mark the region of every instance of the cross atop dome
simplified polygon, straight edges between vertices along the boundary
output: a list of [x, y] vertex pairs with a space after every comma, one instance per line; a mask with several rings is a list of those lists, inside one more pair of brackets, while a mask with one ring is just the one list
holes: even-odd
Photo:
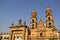
[[35, 7], [32, 11], [32, 12], [36, 12]]
[[48, 6], [46, 9], [47, 10], [45, 11], [50, 10], [52, 9]]

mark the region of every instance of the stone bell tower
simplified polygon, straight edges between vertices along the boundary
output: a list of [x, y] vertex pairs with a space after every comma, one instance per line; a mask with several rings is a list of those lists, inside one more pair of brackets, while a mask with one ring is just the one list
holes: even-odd
[[46, 27], [50, 27], [48, 28], [54, 27], [54, 22], [52, 12], [51, 8], [48, 7], [46, 10]]
[[37, 27], [37, 14], [35, 10], [36, 9], [32, 10], [30, 22], [30, 28], [34, 29], [35, 28]]

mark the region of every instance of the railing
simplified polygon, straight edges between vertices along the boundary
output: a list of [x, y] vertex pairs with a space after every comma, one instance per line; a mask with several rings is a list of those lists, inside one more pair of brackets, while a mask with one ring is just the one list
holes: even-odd
[[50, 38], [38, 37], [32, 37], [34, 38], [30, 37], [29, 36], [28, 40], [60, 40], [60, 38], [48, 37]]

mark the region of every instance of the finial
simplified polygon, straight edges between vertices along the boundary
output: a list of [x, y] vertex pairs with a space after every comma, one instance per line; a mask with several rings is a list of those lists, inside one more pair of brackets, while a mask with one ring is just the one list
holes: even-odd
[[51, 8], [49, 6], [45, 9], [47, 10], [51, 10]]
[[19, 19], [18, 23], [18, 27], [19, 26], [23, 25], [21, 23], [21, 19]]
[[19, 23], [21, 23], [21, 19], [19, 19]]
[[26, 26], [26, 21], [24, 21], [24, 26]]
[[48, 8], [50, 8], [49, 4], [47, 7]]
[[14, 23], [12, 21], [12, 26], [14, 26]]
[[32, 11], [32, 12], [36, 12], [35, 7]]
[[35, 10], [35, 8], [32, 9]]

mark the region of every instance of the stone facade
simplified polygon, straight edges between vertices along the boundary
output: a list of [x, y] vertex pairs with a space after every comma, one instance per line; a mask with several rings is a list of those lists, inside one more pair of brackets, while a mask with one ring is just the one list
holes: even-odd
[[54, 21], [51, 8], [48, 7], [45, 12], [46, 12], [46, 17], [45, 15], [46, 19], [46, 23], [44, 25], [44, 23], [41, 18], [38, 24], [37, 21], [37, 14], [36, 10], [32, 10], [31, 14], [30, 25], [29, 27], [27, 26], [25, 20], [24, 23], [22, 26], [21, 19], [19, 20], [17, 25], [15, 26], [13, 22], [11, 27], [10, 27], [9, 40], [60, 40], [59, 38], [60, 36], [59, 37], [60, 34], [57, 30], [54, 24]]
[[[58, 40], [57, 32], [58, 33], [56, 28], [54, 24], [53, 15], [52, 15], [52, 11], [51, 8], [48, 7], [45, 12], [46, 12], [46, 23], [44, 24], [44, 23], [41, 18], [39, 23], [37, 23], [37, 12], [35, 10], [32, 10], [32, 12], [31, 12], [30, 27], [27, 26], [25, 22], [24, 25], [21, 24], [21, 19], [19, 21], [17, 26], [12, 25], [12, 27], [10, 27], [10, 39], [9, 40]], [[46, 25], [45, 25], [46, 24]]]

